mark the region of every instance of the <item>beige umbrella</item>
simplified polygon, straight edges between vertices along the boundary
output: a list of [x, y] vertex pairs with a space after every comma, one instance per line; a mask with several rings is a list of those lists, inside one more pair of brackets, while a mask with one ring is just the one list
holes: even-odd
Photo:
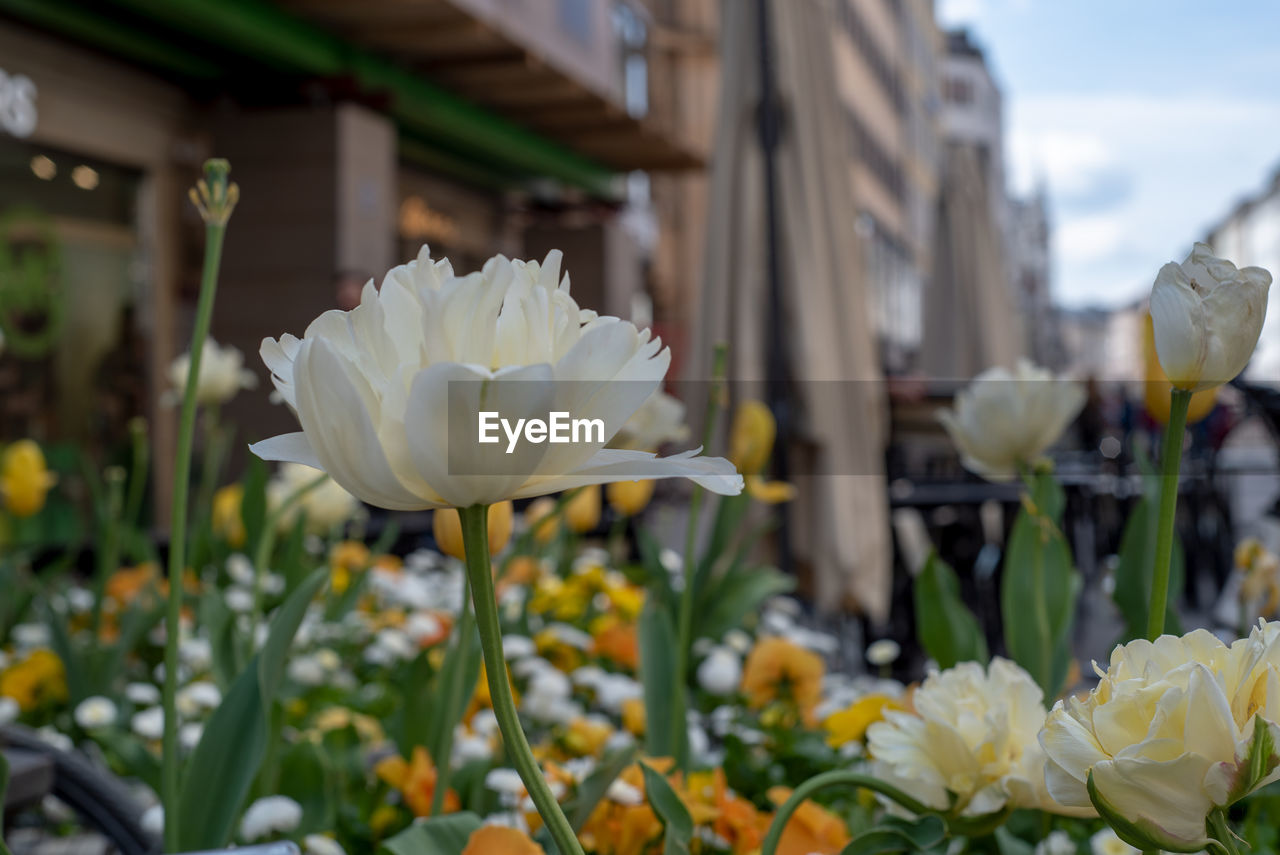
[[[717, 140], [713, 155], [705, 281], [701, 297], [697, 342], [730, 344], [732, 380], [762, 382], [767, 374], [767, 323], [780, 323], [790, 402], [795, 414], [788, 450], [799, 496], [790, 510], [792, 555], [813, 570], [816, 602], [826, 610], [851, 605], [878, 621], [887, 615], [891, 577], [890, 546], [883, 460], [886, 408], [867, 283], [854, 232], [857, 213], [850, 180], [849, 140], [837, 91], [831, 36], [835, 23], [829, 5], [816, 0], [769, 0], [776, 93], [783, 112], [783, 131], [776, 151], [778, 251], [781, 299], [777, 318], [770, 312], [762, 152], [757, 125], [760, 85], [756, 3], [735, 1], [722, 4], [722, 92]], [[690, 363], [690, 379], [706, 379], [709, 370], [704, 353]]]
[[932, 283], [925, 301], [924, 333], [921, 360], [923, 369], [929, 377], [963, 381], [996, 364], [1011, 367], [1022, 352], [1023, 335], [1003, 264], [1003, 238], [995, 218], [984, 161], [972, 144], [951, 142], [946, 145], [942, 184], [940, 191]]

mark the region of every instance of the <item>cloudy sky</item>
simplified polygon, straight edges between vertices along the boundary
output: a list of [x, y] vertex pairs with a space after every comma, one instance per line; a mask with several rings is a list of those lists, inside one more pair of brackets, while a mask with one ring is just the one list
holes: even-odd
[[1270, 0], [1239, 0], [1221, 5], [1189, 0], [938, 0], [938, 17], [945, 26], [968, 25], [984, 48], [1005, 93], [1010, 182], [1022, 192], [1042, 181], [1048, 186], [1055, 222], [1056, 296], [1070, 306], [1124, 304], [1146, 293], [1160, 264], [1181, 257], [1241, 198], [1260, 189], [1280, 163], [1280, 3]]

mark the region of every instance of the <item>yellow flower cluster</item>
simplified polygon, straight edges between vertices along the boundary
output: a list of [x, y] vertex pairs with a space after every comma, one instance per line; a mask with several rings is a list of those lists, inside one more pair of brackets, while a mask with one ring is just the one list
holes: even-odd
[[44, 647], [31, 652], [24, 658], [0, 672], [0, 697], [12, 698], [25, 713], [49, 704], [64, 701], [67, 695], [64, 665], [57, 655]]

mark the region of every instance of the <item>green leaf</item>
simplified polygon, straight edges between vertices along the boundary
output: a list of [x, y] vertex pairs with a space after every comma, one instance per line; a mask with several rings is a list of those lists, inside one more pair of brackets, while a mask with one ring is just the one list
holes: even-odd
[[1037, 475], [1034, 494], [1050, 498], [1025, 504], [1015, 521], [1006, 552], [1001, 590], [1001, 601], [1005, 646], [1011, 658], [1026, 670], [1043, 690], [1046, 698], [1055, 699], [1065, 681], [1071, 659], [1070, 634], [1081, 584], [1070, 550], [1052, 514], [1060, 511], [1059, 493], [1049, 474]]
[[295, 800], [303, 809], [302, 818], [296, 832], [297, 836], [333, 828], [335, 817], [335, 807], [339, 802], [339, 797], [327, 759], [317, 743], [309, 741], [303, 741], [292, 745], [281, 760], [278, 792]]
[[[431, 709], [427, 713], [427, 724], [425, 730], [426, 747], [437, 763], [449, 762], [443, 757], [445, 740], [451, 737], [456, 726], [461, 720], [470, 702], [479, 679], [482, 661], [479, 635], [474, 623], [468, 619], [467, 626], [471, 629], [466, 638], [457, 637], [463, 625], [461, 619], [455, 623], [453, 644], [449, 647], [435, 681], [433, 697], [419, 697], [419, 702], [425, 702]], [[447, 703], [455, 679], [460, 674], [459, 690], [450, 707]], [[470, 608], [469, 603], [463, 603], [464, 608]], [[406, 751], [411, 750], [412, 746], [406, 746]]]
[[[6, 796], [9, 779], [9, 765], [8, 761], [2, 752], [0, 752], [0, 817], [3, 817]], [[0, 831], [0, 855], [10, 855], [9, 851], [3, 840], [3, 835]]]
[[739, 566], [730, 570], [711, 582], [703, 598], [702, 607], [697, 610], [696, 635], [719, 639], [730, 629], [740, 626], [747, 615], [756, 613], [767, 599], [778, 594], [789, 592], [795, 587], [795, 578], [768, 567], [750, 568]]
[[270, 710], [283, 674], [289, 648], [310, 602], [328, 580], [329, 568], [321, 567], [299, 586], [276, 612], [265, 644], [235, 681], [205, 727], [202, 737], [187, 766], [179, 801], [180, 847], [183, 851], [223, 848], [230, 840], [238, 814], [267, 751]]
[[480, 817], [470, 811], [434, 817], [422, 822], [412, 824], [402, 832], [383, 842], [379, 848], [379, 855], [459, 855], [465, 847], [470, 836], [482, 825]]
[[942, 819], [934, 814], [911, 820], [889, 817], [878, 825], [856, 836], [842, 851], [841, 855], [891, 855], [895, 853], [927, 852], [943, 845], [946, 841], [947, 829]]
[[610, 751], [604, 756], [591, 774], [579, 785], [571, 807], [566, 811], [574, 832], [580, 832], [597, 805], [604, 797], [612, 783], [632, 762], [636, 753], [635, 746]]
[[638, 636], [640, 656], [639, 668], [646, 714], [646, 749], [649, 756], [668, 757], [677, 756], [679, 734], [674, 732], [671, 699], [676, 679], [676, 635], [669, 613], [648, 597], [638, 622]]
[[653, 534], [643, 527], [637, 527], [636, 532], [638, 549], [641, 559], [641, 564], [645, 571], [645, 581], [650, 593], [650, 598], [658, 600], [673, 615], [678, 607], [678, 598], [671, 584], [670, 574], [661, 560], [662, 547]]
[[918, 640], [929, 655], [944, 669], [963, 661], [974, 661], [985, 664], [989, 657], [986, 641], [978, 621], [960, 597], [958, 580], [952, 568], [931, 552], [913, 585], [914, 606]]
[[1005, 827], [1001, 827], [993, 831], [999, 855], [1034, 855], [1034, 849], [1033, 845], [1016, 836]]
[[687, 855], [693, 832], [693, 820], [686, 807], [664, 776], [642, 763], [641, 768], [643, 773], [647, 798], [650, 805], [664, 826], [664, 855]]
[[1247, 760], [1247, 765], [1240, 769], [1235, 782], [1228, 796], [1227, 805], [1231, 804], [1252, 792], [1265, 779], [1272, 773], [1280, 762], [1280, 757], [1277, 753], [1275, 735], [1272, 729], [1275, 725], [1269, 724], [1259, 717], [1254, 716], [1254, 731]]
[[695, 591], [701, 593], [708, 583], [713, 573], [713, 568], [726, 552], [731, 542], [740, 529], [743, 519], [750, 508], [750, 496], [744, 491], [738, 495], [718, 497], [717, 506], [710, 537], [705, 550], [698, 564], [695, 576]]
[[264, 532], [267, 516], [266, 488], [269, 476], [266, 464], [258, 457], [250, 454], [243, 482], [243, 494], [241, 504], [241, 517], [246, 531], [245, 554], [252, 556], [256, 554], [259, 541]]

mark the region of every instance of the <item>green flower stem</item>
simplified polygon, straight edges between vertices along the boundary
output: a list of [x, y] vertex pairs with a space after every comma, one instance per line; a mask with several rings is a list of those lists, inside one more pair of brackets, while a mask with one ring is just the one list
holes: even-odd
[[330, 476], [326, 473], [321, 473], [289, 494], [265, 519], [253, 560], [253, 567], [255, 575], [253, 597], [252, 626], [256, 627], [262, 615], [262, 595], [267, 567], [273, 551], [280, 522], [288, 512], [300, 502], [306, 495], [326, 482]]
[[1147, 633], [1148, 639], [1153, 641], [1163, 633], [1167, 609], [1170, 568], [1175, 530], [1175, 520], [1182, 446], [1188, 409], [1192, 392], [1174, 388], [1171, 392], [1170, 413], [1164, 436], [1162, 453], [1161, 490]]
[[777, 811], [765, 837], [760, 851], [762, 855], [775, 855], [782, 834], [791, 816], [798, 807], [818, 790], [835, 785], [850, 785], [872, 790], [890, 798], [915, 815], [934, 814], [938, 812], [922, 804], [891, 785], [875, 777], [846, 770], [836, 770], [814, 776], [797, 787]]
[[1219, 844], [1227, 855], [1239, 855], [1239, 848], [1237, 844], [1237, 838], [1227, 824], [1225, 810], [1219, 808], [1211, 812], [1209, 816], [1209, 826], [1212, 833], [1212, 840]]
[[521, 725], [510, 686], [502, 646], [501, 630], [488, 549], [487, 505], [474, 505], [459, 510], [469, 579], [493, 709], [508, 752], [545, 825], [555, 842], [560, 855], [583, 855], [583, 849], [553, 794], [531, 750]]
[[[475, 622], [469, 600], [470, 580], [464, 580], [463, 598], [459, 615], [454, 631], [453, 654], [457, 659], [450, 675], [450, 681], [445, 693], [446, 726], [441, 728], [439, 743], [432, 747], [434, 753], [432, 758], [437, 768], [437, 781], [432, 797], [429, 816], [436, 816], [441, 813], [452, 772], [451, 757], [454, 732], [457, 722], [453, 717], [461, 708], [460, 696], [467, 690], [464, 680], [467, 670], [462, 659], [470, 649], [472, 635], [475, 631]], [[486, 519], [486, 544], [487, 548], [487, 523]]]
[[[165, 852], [178, 851], [179, 831], [178, 735], [176, 704], [180, 615], [183, 596], [182, 576], [185, 568], [186, 532], [191, 463], [197, 405], [197, 390], [203, 347], [209, 334], [227, 217], [206, 217], [206, 243], [200, 291], [190, 349], [189, 367], [183, 396], [175, 454], [170, 522], [170, 544], [167, 575], [169, 584], [164, 665], [163, 709], [164, 713], [162, 769], [162, 797], [165, 819], [164, 828]], [[211, 161], [206, 167], [206, 174], [216, 193], [227, 194], [227, 170], [225, 162], [215, 167]]]
[[[685, 541], [683, 575], [684, 584], [681, 593], [677, 626], [678, 638], [676, 654], [674, 682], [671, 706], [677, 765], [683, 771], [688, 771], [687, 717], [688, 669], [691, 645], [696, 573], [697, 564], [695, 554], [697, 534], [704, 489], [695, 484], [691, 495]], [[714, 435], [720, 401], [721, 382], [724, 376], [727, 362], [727, 345], [717, 344], [713, 355], [712, 382], [708, 397], [702, 444], [704, 450], [708, 447]]]

